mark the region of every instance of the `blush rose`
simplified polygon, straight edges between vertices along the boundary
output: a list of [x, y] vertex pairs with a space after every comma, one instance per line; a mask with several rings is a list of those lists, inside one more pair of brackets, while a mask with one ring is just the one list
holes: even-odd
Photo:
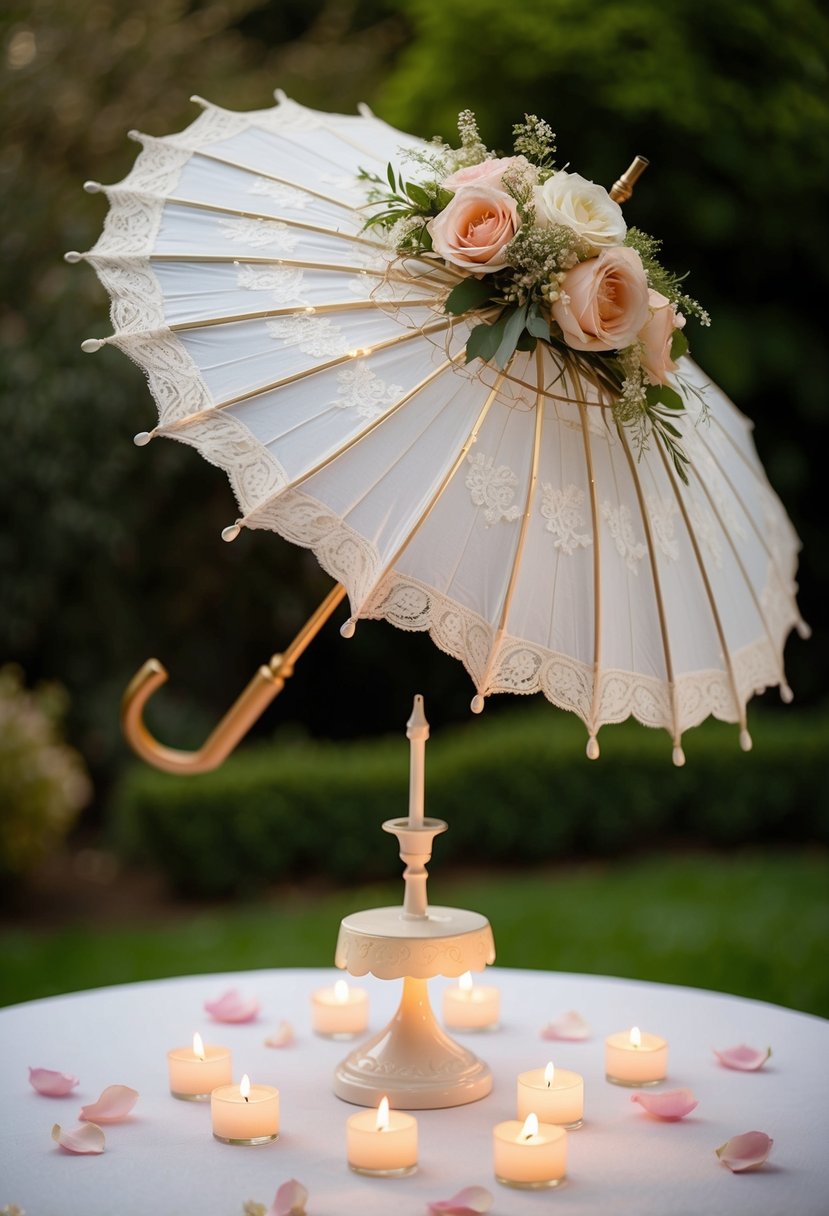
[[642, 351], [641, 363], [647, 377], [651, 384], [665, 384], [670, 373], [678, 370], [678, 364], [672, 360], [670, 355], [673, 333], [686, 325], [686, 319], [664, 295], [653, 290], [649, 290], [649, 317], [639, 334]]
[[427, 228], [431, 236], [434, 251], [450, 263], [460, 268], [481, 273], [489, 273], [500, 269], [505, 263], [504, 250], [521, 225], [514, 198], [504, 192], [489, 186], [467, 185], [460, 188], [443, 211], [428, 222]]
[[489, 158], [477, 164], [460, 169], [442, 181], [441, 185], [445, 190], [456, 191], [467, 185], [483, 185], [501, 188], [504, 174], [511, 170], [522, 169], [529, 166], [529, 162], [523, 157]]
[[611, 247], [602, 251], [597, 257], [588, 259], [567, 272], [562, 285], [562, 296], [552, 306], [553, 317], [561, 329], [565, 343], [573, 349], [587, 351], [600, 351], [625, 348], [636, 340], [649, 318], [647, 280], [641, 259], [635, 250], [625, 247]]

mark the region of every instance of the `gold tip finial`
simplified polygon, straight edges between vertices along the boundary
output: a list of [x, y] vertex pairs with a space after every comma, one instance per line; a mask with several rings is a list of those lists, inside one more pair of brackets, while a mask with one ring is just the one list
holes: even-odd
[[609, 192], [611, 198], [621, 205], [631, 197], [635, 183], [648, 166], [650, 160], [641, 156], [636, 156], [632, 163], [622, 176], [616, 181]]

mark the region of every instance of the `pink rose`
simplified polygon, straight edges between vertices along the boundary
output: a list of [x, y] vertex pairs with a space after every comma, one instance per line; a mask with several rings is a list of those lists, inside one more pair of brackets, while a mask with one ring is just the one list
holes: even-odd
[[460, 188], [443, 211], [428, 222], [427, 228], [432, 237], [433, 249], [448, 262], [461, 268], [481, 273], [493, 272], [501, 268], [505, 262], [503, 251], [521, 224], [514, 199], [504, 192], [488, 186], [467, 185]]
[[639, 334], [639, 340], [642, 345], [642, 366], [650, 383], [656, 385], [666, 383], [669, 373], [676, 371], [679, 365], [671, 359], [670, 353], [673, 334], [675, 330], [682, 329], [686, 323], [686, 319], [667, 298], [653, 290], [649, 290], [649, 317]]
[[511, 169], [523, 168], [529, 164], [525, 157], [490, 158], [477, 164], [459, 170], [447, 177], [441, 184], [446, 190], [455, 191], [464, 186], [473, 184], [491, 186], [497, 188], [501, 187], [504, 174]]
[[628, 247], [607, 247], [598, 256], [580, 263], [566, 274], [562, 287], [563, 296], [552, 304], [553, 317], [560, 327], [566, 344], [576, 350], [595, 351], [625, 348], [633, 343], [648, 320], [648, 289], [646, 276], [639, 254]]

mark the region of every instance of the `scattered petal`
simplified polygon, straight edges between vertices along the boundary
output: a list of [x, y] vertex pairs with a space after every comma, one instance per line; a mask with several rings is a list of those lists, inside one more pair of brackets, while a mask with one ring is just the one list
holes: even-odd
[[29, 1080], [34, 1089], [40, 1094], [48, 1096], [67, 1096], [79, 1083], [79, 1078], [58, 1071], [42, 1068], [35, 1068], [29, 1067]]
[[204, 1002], [204, 1009], [217, 1021], [231, 1023], [239, 1023], [251, 1021], [256, 1017], [260, 1009], [260, 1002], [254, 998], [244, 1000], [236, 989], [229, 989], [215, 1000]]
[[763, 1067], [772, 1054], [770, 1047], [763, 1051], [744, 1045], [740, 1045], [721, 1051], [714, 1050], [715, 1054], [723, 1065], [728, 1068], [744, 1071], [756, 1071]]
[[478, 1216], [489, 1211], [493, 1203], [493, 1196], [486, 1188], [479, 1186], [471, 1186], [462, 1189], [448, 1200], [436, 1201], [428, 1203], [428, 1210], [435, 1216]]
[[758, 1131], [752, 1131], [733, 1137], [715, 1150], [717, 1157], [733, 1172], [741, 1172], [760, 1168], [765, 1163], [774, 1141], [765, 1133]]
[[681, 1119], [695, 1109], [698, 1103], [690, 1089], [678, 1089], [670, 1091], [645, 1093], [637, 1092], [631, 1096], [631, 1101], [640, 1104], [647, 1113], [663, 1120], [674, 1121]]
[[569, 1011], [545, 1025], [541, 1032], [541, 1037], [548, 1040], [584, 1041], [591, 1036], [591, 1028], [581, 1014], [575, 1011]]
[[295, 1038], [293, 1027], [289, 1022], [283, 1020], [279, 1024], [275, 1032], [264, 1040], [265, 1046], [273, 1048], [283, 1048], [293, 1043]]
[[109, 1123], [121, 1121], [130, 1113], [138, 1099], [139, 1095], [136, 1090], [124, 1085], [112, 1085], [105, 1088], [96, 1102], [81, 1107], [79, 1118], [94, 1123]]
[[86, 1124], [67, 1130], [62, 1130], [59, 1124], [54, 1125], [52, 1131], [52, 1137], [64, 1150], [77, 1154], [96, 1154], [104, 1152], [105, 1140], [104, 1133], [100, 1127], [93, 1123]]
[[302, 1184], [295, 1179], [291, 1179], [280, 1186], [276, 1193], [273, 1203], [264, 1216], [305, 1216], [305, 1207], [308, 1197], [308, 1191]]

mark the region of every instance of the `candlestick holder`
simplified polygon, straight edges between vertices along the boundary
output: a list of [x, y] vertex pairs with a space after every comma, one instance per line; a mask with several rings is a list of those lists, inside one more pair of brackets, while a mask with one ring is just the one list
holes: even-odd
[[446, 821], [427, 818], [415, 827], [406, 818], [386, 821], [381, 827], [399, 838], [401, 858], [406, 862], [404, 906], [377, 908], [348, 915], [341, 922], [334, 963], [354, 976], [374, 975], [382, 979], [403, 979], [403, 989], [399, 1007], [389, 1024], [350, 1053], [335, 1070], [334, 1091], [337, 1096], [356, 1105], [375, 1106], [384, 1094], [397, 1109], [427, 1109], [457, 1106], [484, 1098], [493, 1088], [490, 1067], [448, 1035], [436, 1021], [429, 1001], [428, 980], [438, 975], [457, 977], [468, 971], [481, 971], [495, 959], [493, 934], [487, 918], [475, 912], [445, 907], [428, 907], [426, 900], [427, 863], [430, 859], [434, 837], [447, 829]]

